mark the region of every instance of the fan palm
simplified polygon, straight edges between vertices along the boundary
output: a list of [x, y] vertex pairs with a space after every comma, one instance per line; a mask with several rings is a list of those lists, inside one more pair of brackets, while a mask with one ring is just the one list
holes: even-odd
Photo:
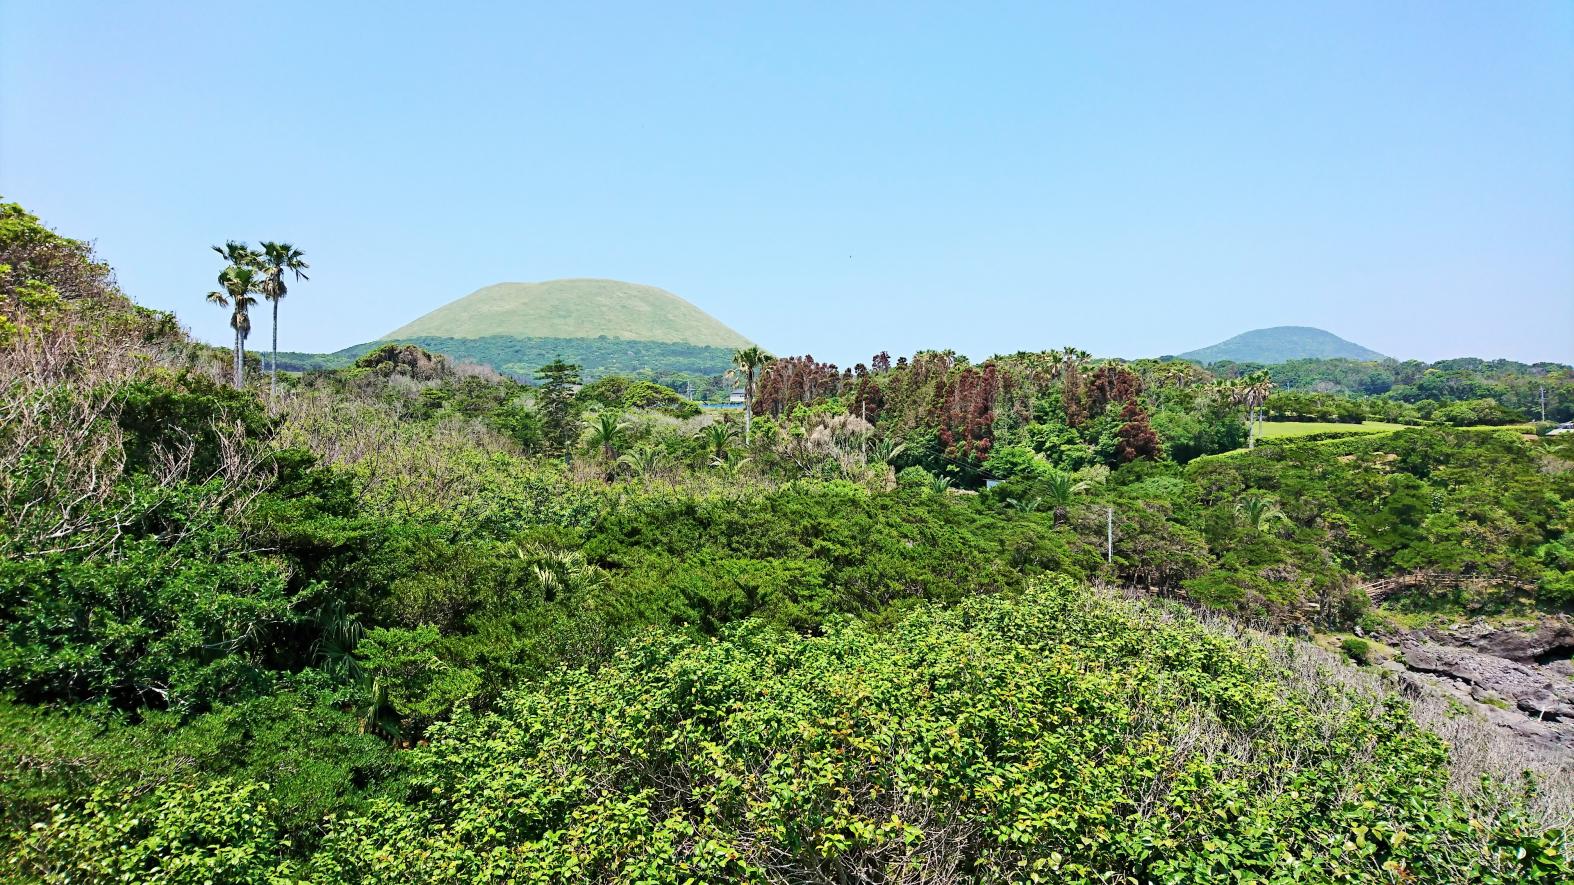
[[1254, 448], [1255, 442], [1260, 435], [1262, 416], [1262, 408], [1274, 386], [1270, 375], [1264, 369], [1245, 376], [1241, 383], [1241, 392], [1248, 409], [1247, 419], [1249, 427], [1248, 448]]
[[757, 346], [752, 345], [735, 351], [732, 362], [743, 375], [744, 383], [744, 441], [746, 446], [750, 444], [751, 435], [752, 409], [755, 382], [758, 371], [775, 359], [775, 358]]
[[263, 242], [261, 246], [262, 250], [261, 263], [263, 274], [260, 290], [265, 298], [272, 303], [272, 342], [270, 372], [270, 398], [276, 394], [277, 372], [278, 318], [279, 301], [288, 293], [284, 279], [285, 273], [293, 273], [297, 281], [310, 279], [302, 272], [310, 267], [304, 259], [304, 253], [289, 243]]
[[220, 273], [217, 279], [225, 297], [217, 302], [210, 293], [208, 301], [232, 309], [230, 324], [235, 333], [233, 361], [233, 383], [238, 389], [244, 385], [244, 353], [245, 341], [250, 332], [249, 308], [255, 305], [256, 300], [251, 294], [259, 289], [261, 278], [258, 269], [261, 255], [243, 242], [229, 240], [222, 246], [212, 246], [213, 250], [229, 263]]
[[747, 456], [738, 457], [735, 452], [730, 452], [723, 456], [713, 458], [710, 465], [730, 481], [737, 479], [745, 466], [751, 462], [751, 458]]
[[232, 265], [227, 267], [219, 274], [218, 281], [223, 290], [208, 293], [207, 300], [211, 303], [231, 309], [230, 325], [234, 333], [232, 367], [234, 387], [244, 387], [244, 353], [245, 341], [250, 332], [249, 308], [256, 304], [256, 298], [251, 294], [257, 284], [256, 272], [248, 267]]
[[587, 561], [582, 551], [558, 549], [536, 543], [516, 545], [515, 551], [517, 558], [525, 562], [530, 573], [539, 585], [544, 602], [553, 602], [560, 598], [573, 598], [603, 587], [605, 583], [605, 574], [601, 568]]
[[1045, 361], [1050, 379], [1059, 379], [1061, 375], [1065, 358], [1061, 351], [1050, 351], [1045, 354]]

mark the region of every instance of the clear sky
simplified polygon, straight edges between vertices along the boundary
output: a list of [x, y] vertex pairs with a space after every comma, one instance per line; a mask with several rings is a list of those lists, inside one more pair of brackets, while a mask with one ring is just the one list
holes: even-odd
[[285, 303], [281, 347], [326, 351], [371, 339], [490, 282], [595, 275], [657, 285], [682, 295], [770, 349], [848, 363], [880, 350], [950, 347], [973, 356], [1075, 344], [1101, 355], [1143, 356], [1186, 351], [1260, 325], [1314, 324], [1401, 359], [1474, 355], [1574, 361], [1574, 3], [1548, 2], [915, 3], [205, 3], [0, 0], [0, 194], [26, 205], [63, 233], [95, 240], [128, 292], [147, 305], [175, 309], [199, 337], [226, 341], [226, 315], [202, 302], [220, 265], [207, 246], [227, 238], [293, 240], [315, 268]]

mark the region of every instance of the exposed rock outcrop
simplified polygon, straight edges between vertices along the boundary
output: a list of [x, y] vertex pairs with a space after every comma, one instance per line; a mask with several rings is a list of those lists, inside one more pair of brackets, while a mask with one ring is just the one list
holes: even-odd
[[1520, 663], [1533, 663], [1557, 654], [1566, 661], [1574, 651], [1574, 619], [1566, 615], [1555, 615], [1524, 622], [1495, 625], [1480, 621], [1458, 624], [1452, 627], [1422, 631], [1421, 636], [1431, 643], [1468, 648], [1476, 652]]
[[1444, 675], [1471, 685], [1473, 697], [1485, 703], [1505, 703], [1541, 720], [1574, 720], [1574, 682], [1534, 663], [1521, 663], [1501, 657], [1461, 648], [1428, 643], [1409, 643], [1402, 646], [1405, 665], [1415, 670]]

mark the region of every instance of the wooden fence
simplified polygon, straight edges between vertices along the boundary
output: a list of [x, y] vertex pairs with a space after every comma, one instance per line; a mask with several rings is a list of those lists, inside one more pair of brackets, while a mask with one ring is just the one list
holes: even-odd
[[1508, 575], [1463, 575], [1418, 571], [1379, 579], [1359, 585], [1357, 589], [1364, 591], [1373, 603], [1378, 603], [1403, 590], [1419, 588], [1444, 588], [1493, 584], [1506, 585], [1522, 590], [1534, 590], [1535, 584], [1517, 577]]

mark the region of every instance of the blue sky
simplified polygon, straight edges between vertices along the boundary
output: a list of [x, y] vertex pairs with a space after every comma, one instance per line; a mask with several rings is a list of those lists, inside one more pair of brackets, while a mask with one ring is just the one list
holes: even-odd
[[848, 4], [225, 4], [0, 0], [0, 195], [22, 202], [64, 233], [92, 239], [139, 302], [176, 310], [199, 337], [226, 340], [225, 315], [201, 302], [219, 267], [207, 246], [228, 238], [293, 240], [315, 267], [286, 303], [281, 347], [325, 351], [371, 339], [438, 305], [495, 281], [596, 275], [658, 285], [682, 295], [773, 350], [850, 363], [875, 351], [947, 346], [973, 356], [1075, 344], [1103, 356], [1178, 353], [1263, 325], [1314, 324], [1403, 359], [1475, 355], [1574, 361], [1574, 4], [1563, 2]]

